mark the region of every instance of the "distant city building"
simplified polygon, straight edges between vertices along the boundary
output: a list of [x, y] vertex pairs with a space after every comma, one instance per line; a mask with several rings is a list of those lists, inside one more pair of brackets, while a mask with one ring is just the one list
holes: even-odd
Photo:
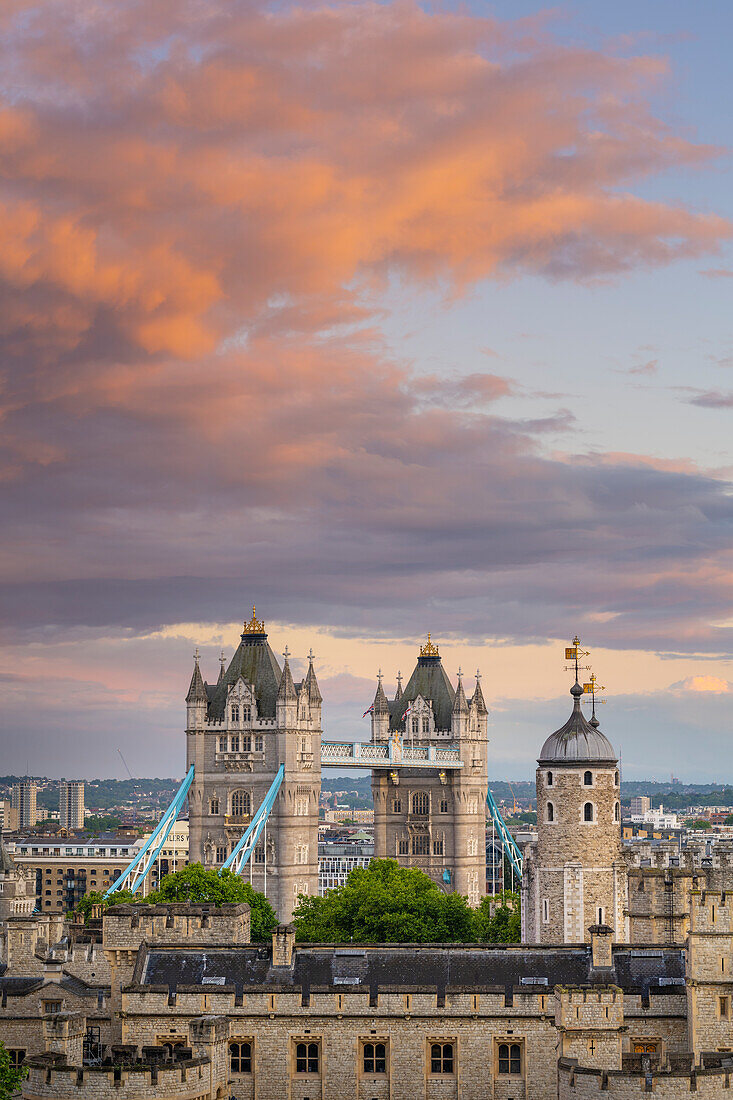
[[641, 816], [651, 809], [651, 799], [647, 796], [636, 796], [631, 799], [630, 808], [631, 814]]
[[[115, 880], [138, 852], [144, 841], [140, 839], [122, 839], [112, 836], [89, 838], [74, 838], [74, 843], [44, 836], [24, 838], [8, 842], [15, 864], [34, 880], [37, 910], [46, 913], [66, 912], [72, 910], [88, 892], [105, 891]], [[157, 885], [156, 877], [152, 873], [141, 890], [144, 895]]]
[[371, 824], [374, 820], [374, 809], [356, 809], [344, 808], [342, 809], [330, 809], [325, 811], [324, 816], [324, 821], [334, 823], [345, 821], [352, 821], [359, 824]]
[[664, 812], [662, 804], [658, 809], [647, 809], [643, 814], [639, 815], [632, 814], [631, 820], [635, 823], [640, 824], [649, 825], [654, 828], [675, 829], [680, 827], [679, 822], [678, 815], [673, 813]]
[[344, 884], [349, 873], [357, 867], [367, 867], [374, 857], [374, 840], [355, 842], [321, 842], [318, 847], [319, 857], [318, 863], [319, 871], [319, 881], [318, 885], [319, 895], [322, 896], [329, 890]]
[[85, 815], [84, 792], [84, 781], [62, 781], [59, 785], [59, 818], [61, 829], [76, 830], [83, 828]]
[[38, 820], [37, 805], [37, 787], [34, 781], [24, 780], [12, 788], [11, 802], [12, 808], [17, 814], [16, 828], [20, 830], [31, 828], [36, 825]]

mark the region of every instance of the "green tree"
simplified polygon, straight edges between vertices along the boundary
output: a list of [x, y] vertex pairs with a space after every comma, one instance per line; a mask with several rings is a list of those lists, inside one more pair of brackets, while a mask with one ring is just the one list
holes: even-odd
[[711, 823], [705, 819], [686, 819], [684, 822], [685, 826], [691, 829], [702, 830], [710, 830], [712, 827]]
[[277, 917], [265, 895], [255, 891], [250, 884], [228, 870], [221, 871], [205, 870], [201, 863], [189, 865], [181, 871], [164, 877], [158, 889], [143, 897], [141, 893], [133, 894], [128, 890], [119, 890], [106, 899], [102, 892], [91, 892], [82, 899], [76, 909], [84, 914], [85, 922], [89, 920], [92, 907], [100, 904], [105, 907], [120, 904], [152, 904], [176, 902], [211, 903], [220, 906], [225, 903], [246, 903], [250, 906], [251, 938], [253, 942], [267, 942], [272, 929], [277, 926]]
[[518, 893], [507, 890], [493, 896], [485, 896], [474, 912], [475, 940], [490, 943], [500, 943], [521, 942], [521, 920], [520, 899]]
[[336, 942], [353, 941], [358, 943], [423, 942], [469, 942], [474, 938], [473, 913], [464, 896], [441, 891], [429, 877], [419, 870], [401, 868], [394, 860], [373, 860], [367, 868], [356, 868], [349, 875], [345, 884], [330, 891], [323, 897], [301, 895], [293, 918], [297, 939], [302, 942]]
[[9, 1100], [19, 1094], [21, 1083], [25, 1078], [28, 1072], [22, 1068], [15, 1069], [11, 1063], [10, 1055], [4, 1044], [0, 1041], [0, 1100]]
[[729, 814], [724, 820], [724, 824], [729, 826], [733, 824], [733, 814]]
[[135, 898], [135, 901], [150, 904], [184, 901], [195, 903], [209, 902], [219, 906], [225, 903], [246, 903], [250, 906], [251, 938], [253, 942], [264, 942], [268, 940], [270, 931], [277, 926], [277, 917], [265, 895], [256, 891], [238, 875], [227, 869], [221, 871], [207, 870], [199, 863], [189, 865], [180, 871], [164, 877], [158, 889], [152, 892], [145, 898]]

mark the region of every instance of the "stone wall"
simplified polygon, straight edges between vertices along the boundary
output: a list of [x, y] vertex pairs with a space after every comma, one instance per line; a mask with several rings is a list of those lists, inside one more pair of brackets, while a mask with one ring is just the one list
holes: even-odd
[[558, 1100], [639, 1100], [646, 1092], [661, 1100], [686, 1100], [692, 1092], [701, 1100], [721, 1100], [730, 1087], [731, 1069], [716, 1066], [691, 1069], [664, 1069], [657, 1067], [650, 1068], [649, 1072], [628, 1070], [608, 1071], [574, 1064], [574, 1060], [562, 1058], [558, 1066]]

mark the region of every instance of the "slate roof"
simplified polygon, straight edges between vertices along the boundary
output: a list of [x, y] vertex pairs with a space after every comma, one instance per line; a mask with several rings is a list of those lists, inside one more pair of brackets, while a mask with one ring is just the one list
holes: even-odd
[[293, 969], [273, 969], [267, 946], [201, 949], [149, 948], [142, 978], [142, 987], [158, 986], [170, 991], [188, 986], [219, 984], [217, 978], [240, 993], [256, 989], [288, 988], [306, 992], [359, 986], [372, 992], [426, 989], [440, 992], [466, 990], [538, 990], [543, 983], [522, 983], [523, 978], [547, 979], [547, 988], [599, 984], [617, 984], [628, 993], [680, 993], [684, 982], [684, 965], [682, 949], [636, 950], [614, 949], [614, 971], [592, 972], [590, 948], [512, 948], [432, 944], [424, 945], [383, 946], [366, 948], [305, 945], [296, 947]]
[[208, 708], [208, 718], [217, 721], [222, 721], [225, 712], [228, 686], [236, 683], [240, 677], [248, 684], [253, 684], [256, 698], [259, 717], [272, 718], [276, 717], [276, 700], [282, 673], [279, 664], [267, 640], [267, 634], [251, 634], [243, 633], [238, 647], [224, 675], [214, 688]]
[[583, 691], [582, 687], [576, 682], [570, 690], [574, 700], [573, 710], [567, 722], [547, 739], [542, 747], [538, 760], [539, 764], [617, 764], [617, 758], [612, 745], [599, 729], [586, 720], [581, 710], [580, 701]]
[[455, 692], [445, 671], [439, 656], [424, 656], [420, 655], [412, 674], [399, 699], [389, 701], [390, 721], [390, 729], [404, 729], [402, 715], [408, 704], [419, 695], [424, 699], [431, 700], [437, 729], [448, 731], [451, 727], [451, 716], [455, 696]]

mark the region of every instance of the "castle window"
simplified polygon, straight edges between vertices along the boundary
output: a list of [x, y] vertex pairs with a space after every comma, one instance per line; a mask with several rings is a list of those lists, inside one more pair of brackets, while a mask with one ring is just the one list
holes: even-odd
[[584, 804], [583, 815], [585, 822], [592, 822], [594, 819], [594, 811], [593, 804], [589, 802]]
[[439, 809], [439, 813], [448, 813], [448, 800], [444, 798], [440, 800]]
[[614, 775], [614, 784], [615, 786], [619, 786], [619, 774], [618, 770], [617, 770]]
[[396, 814], [400, 814], [402, 811], [402, 805], [400, 799], [395, 799], [393, 802], [393, 812]]
[[412, 731], [413, 735], [417, 735], [419, 731], [419, 720], [416, 716], [412, 720]]
[[588, 786], [592, 786], [593, 782], [593, 777], [592, 772], [588, 770], [584, 774], [584, 785]]
[[605, 923], [604, 916], [604, 909], [600, 906], [597, 911], [597, 921], [598, 925], [602, 925]]
[[254, 848], [254, 859], [255, 863], [260, 864], [265, 864], [265, 853], [264, 846], [260, 845]]
[[264, 751], [264, 739], [262, 735], [255, 735], [255, 751], [260, 752]]
[[210, 813], [213, 815], [219, 815], [219, 800], [217, 796], [215, 796], [211, 799], [210, 806]]
[[236, 791], [232, 794], [231, 801], [231, 815], [237, 817], [250, 815], [251, 810], [251, 799], [249, 793], [245, 791]]
[[730, 1001], [728, 996], [721, 996], [718, 998], [719, 1006], [719, 1014], [721, 1019], [729, 1019]]
[[521, 1045], [517, 1043], [501, 1043], [498, 1047], [498, 1070], [499, 1074], [521, 1074], [522, 1070], [521, 1065]]
[[555, 818], [554, 811], [554, 806], [552, 802], [547, 802], [547, 822], [554, 822]]
[[19, 1069], [25, 1058], [26, 1054], [26, 1050], [22, 1049], [8, 1049], [10, 1065], [11, 1069]]
[[227, 738], [224, 736], [218, 738], [218, 752], [227, 752]]
[[430, 1047], [430, 1070], [431, 1074], [454, 1074], [454, 1047], [452, 1043], [433, 1043]]
[[429, 855], [429, 836], [425, 835], [415, 835], [412, 839], [412, 855]]
[[238, 752], [240, 743], [239, 734], [234, 734], [231, 739], [231, 752]]
[[549, 787], [553, 786], [553, 773], [552, 771], [548, 771], [547, 776], [547, 786]]
[[251, 735], [245, 733], [242, 738], [242, 750], [245, 752], [251, 752]]
[[365, 1042], [362, 1049], [363, 1055], [363, 1072], [366, 1074], [386, 1074], [386, 1044], [380, 1043]]
[[252, 1072], [252, 1044], [249, 1042], [234, 1042], [230, 1044], [230, 1067], [232, 1073], [246, 1073], [248, 1074]]
[[398, 842], [398, 855], [409, 855], [409, 841], [406, 839], [400, 839]]
[[302, 1042], [296, 1044], [296, 1073], [319, 1074], [320, 1055], [319, 1044], [315, 1042], [306, 1043]]
[[234, 722], [238, 722], [240, 717], [240, 710], [239, 705], [234, 704], [231, 708], [231, 720]]
[[425, 816], [429, 814], [429, 798], [427, 792], [415, 792], [412, 797], [412, 813], [416, 815]]
[[616, 822], [620, 821], [620, 806], [619, 802], [616, 802], [614, 808], [614, 819]]
[[247, 722], [251, 721], [251, 705], [244, 705], [242, 709], [243, 720]]
[[429, 731], [429, 719], [427, 716], [423, 716], [422, 721], [422, 733], [426, 735]]
[[542, 917], [543, 923], [549, 923], [549, 900], [546, 898], [542, 898]]
[[444, 853], [444, 843], [443, 838], [441, 838], [433, 841], [433, 855], [438, 856], [442, 856]]
[[224, 863], [227, 857], [227, 853], [226, 846], [218, 846], [216, 849], [216, 862], [220, 864]]

